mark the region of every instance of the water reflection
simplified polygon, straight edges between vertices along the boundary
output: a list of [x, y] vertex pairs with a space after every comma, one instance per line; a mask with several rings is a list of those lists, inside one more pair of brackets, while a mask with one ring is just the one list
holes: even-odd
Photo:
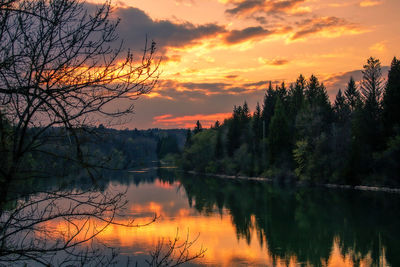
[[[142, 172], [132, 172], [127, 176], [106, 180], [104, 188], [108, 190], [122, 191], [127, 190], [128, 206], [124, 214], [135, 217], [138, 224], [150, 221], [156, 213], [160, 217], [156, 222], [146, 227], [131, 228], [115, 225], [111, 225], [99, 235], [98, 239], [112, 246], [119, 247], [122, 255], [131, 256], [140, 263], [149, 250], [153, 249], [161, 238], [175, 238], [178, 229], [181, 238], [185, 237], [188, 231], [192, 237], [201, 234], [192, 250], [196, 251], [202, 246], [208, 249], [204, 257], [192, 263], [202, 265], [233, 266], [238, 265], [249, 266], [400, 266], [399, 225], [400, 196], [381, 193], [332, 190], [288, 187], [284, 188], [265, 183], [225, 180], [213, 178], [191, 176], [170, 170], [153, 168]], [[120, 223], [127, 219], [120, 217]]]

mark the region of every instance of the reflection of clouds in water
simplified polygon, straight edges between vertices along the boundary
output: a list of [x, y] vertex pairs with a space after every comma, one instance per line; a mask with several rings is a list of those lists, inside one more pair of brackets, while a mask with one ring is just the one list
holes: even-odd
[[[156, 179], [155, 184], [142, 184], [138, 187], [130, 186], [127, 192], [129, 200], [129, 211], [141, 218], [137, 222], [144, 222], [151, 219], [150, 213], [156, 213], [162, 216], [154, 223], [145, 227], [129, 229], [113, 225], [105, 232], [100, 235], [100, 239], [120, 246], [126, 254], [130, 252], [136, 254], [142, 250], [146, 251], [155, 246], [160, 238], [173, 239], [178, 228], [180, 236], [184, 238], [188, 230], [192, 237], [201, 234], [192, 251], [199, 250], [203, 245], [207, 250], [204, 258], [196, 261], [202, 265], [233, 266], [241, 265], [294, 266], [298, 266], [299, 262], [296, 256], [287, 254], [287, 258], [274, 258], [269, 251], [268, 245], [265, 239], [263, 246], [259, 241], [259, 234], [254, 226], [257, 222], [254, 214], [251, 218], [250, 237], [249, 242], [242, 238], [238, 238], [236, 226], [234, 225], [229, 210], [223, 209], [222, 215], [215, 211], [200, 214], [194, 209], [189, 207], [186, 194], [179, 190], [179, 183], [169, 184]], [[332, 248], [330, 256], [325, 265], [330, 266], [354, 266], [351, 258], [352, 252], [342, 255], [339, 248], [339, 239], [335, 238], [332, 242]], [[370, 266], [370, 255], [360, 259], [360, 266]], [[148, 215], [144, 217], [139, 216]]]
[[[117, 225], [111, 225], [97, 237], [102, 242], [120, 248], [122, 255], [130, 255], [141, 262], [161, 239], [173, 239], [178, 231], [181, 240], [185, 239], [188, 231], [190, 235], [189, 239], [194, 239], [199, 233], [199, 237], [191, 252], [197, 252], [202, 246], [207, 249], [205, 257], [195, 262], [202, 265], [231, 266], [243, 265], [260, 266], [298, 266], [303, 263], [312, 267], [312, 263], [304, 262], [304, 252], [307, 258], [312, 253], [323, 266], [353, 266], [354, 256], [359, 260], [359, 266], [373, 266], [371, 251], [360, 255], [356, 247], [343, 248], [343, 238], [339, 222], [329, 226], [320, 216], [314, 216], [306, 203], [315, 205], [319, 198], [311, 198], [315, 194], [319, 196], [324, 192], [315, 191], [304, 194], [287, 194], [291, 191], [279, 191], [260, 183], [250, 183], [203, 178], [199, 179], [181, 179], [181, 182], [156, 179], [152, 182], [124, 185], [112, 184], [107, 190], [124, 191], [129, 202], [125, 213], [130, 216], [117, 218], [117, 223], [126, 223], [130, 217], [136, 218], [135, 223], [142, 224], [151, 221], [155, 213], [160, 216], [155, 222], [145, 227], [129, 228]], [[268, 195], [274, 197], [263, 204], [270, 204], [267, 209], [253, 206], [255, 198], [259, 202]], [[224, 199], [223, 207], [220, 213], [213, 197], [223, 195]], [[316, 236], [320, 236], [326, 243], [329, 255], [321, 255], [322, 250], [314, 245], [325, 245]], [[198, 202], [201, 212], [189, 206], [187, 194], [191, 195], [193, 202]], [[333, 240], [330, 234], [319, 232], [317, 225], [322, 223], [325, 231], [335, 233]], [[336, 199], [338, 206], [344, 206], [346, 199]], [[272, 231], [262, 233], [264, 223]], [[315, 232], [308, 234], [310, 224]], [[241, 222], [246, 227], [246, 231], [240, 227]], [[297, 235], [295, 239], [288, 238], [289, 235]], [[296, 215], [295, 223], [290, 215]], [[306, 235], [311, 240], [302, 240]], [[323, 194], [325, 199], [332, 195]], [[386, 262], [385, 256], [382, 256], [382, 262]], [[338, 192], [329, 191], [338, 196]], [[309, 198], [301, 200], [301, 196]], [[244, 237], [248, 230], [248, 238]], [[381, 255], [385, 255], [383, 247]], [[327, 216], [334, 214], [326, 212]], [[319, 207], [314, 207], [316, 212]]]

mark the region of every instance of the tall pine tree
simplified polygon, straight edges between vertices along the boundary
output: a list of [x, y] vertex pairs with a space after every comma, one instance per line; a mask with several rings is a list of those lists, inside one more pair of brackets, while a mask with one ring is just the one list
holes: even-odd
[[400, 126], [400, 61], [395, 57], [392, 62], [390, 71], [389, 71], [387, 84], [382, 103], [383, 110], [382, 114], [385, 132], [385, 137], [391, 137], [396, 134], [400, 134], [399, 128]]
[[269, 159], [271, 164], [274, 165], [282, 164], [281, 160], [287, 160], [285, 156], [289, 151], [289, 144], [288, 140], [290, 140], [290, 136], [288, 124], [288, 120], [286, 114], [283, 104], [280, 98], [278, 98], [275, 106], [275, 110], [269, 128], [268, 142], [269, 148]]

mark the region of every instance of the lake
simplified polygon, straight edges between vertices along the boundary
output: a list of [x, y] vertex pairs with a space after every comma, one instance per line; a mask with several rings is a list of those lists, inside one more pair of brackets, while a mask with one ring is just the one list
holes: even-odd
[[[166, 242], [178, 236], [181, 242], [187, 239], [195, 241], [189, 252], [196, 253], [202, 248], [206, 249], [204, 256], [187, 264], [191, 266], [400, 266], [400, 196], [396, 194], [347, 190], [274, 185], [266, 182], [225, 179], [185, 174], [174, 169], [153, 167], [133, 170], [122, 178], [117, 175], [104, 181], [103, 187], [105, 191], [126, 192], [127, 205], [124, 214], [130, 218], [135, 218], [137, 223], [146, 223], [151, 221], [155, 214], [159, 217], [148, 226], [129, 228], [117, 225], [110, 225], [97, 236], [97, 241], [119, 249], [118, 264], [125, 264], [128, 258], [141, 266], [160, 241]], [[123, 223], [125, 219], [121, 217], [115, 221]]]

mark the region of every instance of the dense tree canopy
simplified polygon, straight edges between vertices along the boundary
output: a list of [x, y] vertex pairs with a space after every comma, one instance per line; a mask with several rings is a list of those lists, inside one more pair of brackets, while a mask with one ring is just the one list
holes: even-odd
[[[194, 142], [187, 146], [182, 158], [183, 166], [188, 169], [205, 170], [219, 173], [255, 175], [290, 178], [317, 183], [328, 183], [390, 185], [400, 186], [398, 164], [396, 160], [400, 157], [400, 112], [399, 108], [400, 98], [400, 60], [393, 59], [386, 85], [381, 69], [381, 64], [378, 59], [371, 57], [364, 66], [362, 80], [358, 83], [351, 77], [345, 89], [339, 90], [333, 103], [330, 103], [325, 86], [313, 74], [307, 81], [302, 75], [287, 89], [284, 83], [273, 88], [271, 82], [266, 90], [262, 107], [258, 103], [252, 116], [246, 103], [234, 107], [232, 117], [228, 119], [219, 127], [204, 131], [200, 134], [208, 135], [209, 141], [204, 143]], [[201, 166], [196, 161], [191, 163], [189, 152], [196, 148], [197, 153], [202, 153], [202, 146], [209, 147], [203, 151], [216, 150], [214, 154], [207, 153], [207, 157], [202, 157]], [[192, 140], [203, 140], [197, 133]]]

